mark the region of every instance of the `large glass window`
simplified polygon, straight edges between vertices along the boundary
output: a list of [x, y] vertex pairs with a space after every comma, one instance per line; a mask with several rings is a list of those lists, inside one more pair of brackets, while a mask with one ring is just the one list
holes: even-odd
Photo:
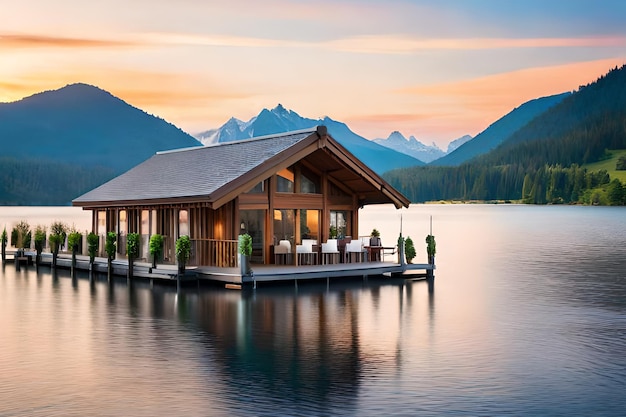
[[107, 231], [106, 228], [106, 211], [102, 210], [101, 210], [97, 212], [97, 234], [100, 235], [105, 235]]
[[294, 174], [291, 169], [287, 168], [288, 169], [284, 169], [277, 173], [277, 192], [287, 192], [292, 193], [294, 190]]
[[141, 213], [141, 224], [140, 233], [143, 235], [149, 235], [150, 233], [149, 227], [150, 225], [149, 220], [150, 214], [149, 210], [142, 210]]
[[319, 183], [318, 179], [311, 175], [305, 175], [304, 172], [301, 176], [300, 193], [313, 194], [319, 193]]
[[330, 225], [331, 235], [336, 234], [337, 238], [341, 238], [345, 237], [347, 229], [348, 215], [348, 211], [330, 211]]
[[128, 229], [127, 226], [127, 214], [126, 210], [120, 210], [119, 212], [118, 225], [118, 233], [121, 234], [126, 234]]
[[301, 209], [300, 212], [300, 231], [301, 239], [308, 239], [319, 240], [319, 210], [311, 210]]
[[152, 210], [151, 213], [151, 229], [150, 234], [154, 234], [158, 233], [157, 228], [157, 210]]
[[274, 210], [274, 245], [278, 244], [282, 240], [286, 240], [290, 241], [293, 246], [294, 241], [295, 227], [295, 211], [291, 209], [283, 209], [279, 210]]
[[179, 237], [185, 235], [189, 236], [189, 228], [188, 211], [186, 210], [180, 210], [179, 213]]

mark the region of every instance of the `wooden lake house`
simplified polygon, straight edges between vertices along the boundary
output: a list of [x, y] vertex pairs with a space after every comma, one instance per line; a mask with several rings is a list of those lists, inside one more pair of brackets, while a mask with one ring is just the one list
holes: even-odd
[[[251, 234], [253, 241], [252, 264], [316, 264], [342, 262], [345, 258], [338, 259], [339, 248], [335, 245], [358, 235], [359, 208], [371, 204], [393, 204], [398, 208], [409, 206], [410, 201], [330, 136], [323, 125], [315, 128], [208, 146], [161, 152], [123, 174], [75, 199], [72, 204], [92, 211], [92, 227], [94, 232], [102, 236], [112, 231], [118, 234], [118, 251], [124, 256], [126, 234], [133, 232], [142, 235], [142, 257], [148, 259], [148, 242], [151, 235], [157, 233], [166, 237], [165, 262], [175, 263], [175, 239], [187, 234], [192, 242], [192, 258], [188, 265], [230, 268], [237, 267], [237, 237], [243, 233]], [[341, 255], [346, 255], [344, 246]]]

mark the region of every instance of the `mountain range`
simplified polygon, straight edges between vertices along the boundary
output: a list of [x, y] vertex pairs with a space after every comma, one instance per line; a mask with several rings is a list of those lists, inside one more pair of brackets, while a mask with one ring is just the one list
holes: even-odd
[[[309, 119], [279, 105], [270, 110], [264, 109], [255, 117], [245, 122], [232, 117], [221, 127], [193, 137], [172, 124], [132, 106], [102, 89], [84, 84], [72, 84], [58, 90], [42, 92], [12, 103], [0, 103], [0, 205], [65, 205], [77, 196], [143, 161], [158, 151], [197, 146], [325, 125], [333, 137], [373, 169], [392, 181], [389, 173], [404, 168], [401, 180], [391, 182], [414, 201], [443, 198], [440, 191], [451, 185], [460, 187], [462, 195], [475, 193], [485, 200], [494, 187], [485, 181], [494, 182], [503, 166], [514, 173], [514, 179], [500, 179], [501, 183], [521, 189], [520, 182], [527, 171], [556, 161], [563, 166], [591, 162], [600, 158], [609, 146], [621, 146], [626, 120], [621, 119], [626, 104], [622, 96], [626, 75], [626, 67], [611, 71], [596, 82], [577, 91], [532, 100], [517, 107], [472, 139], [468, 135], [453, 141], [445, 152], [434, 145], [425, 145], [412, 136], [408, 138], [395, 131], [386, 139], [368, 140], [352, 131], [346, 124], [329, 118]], [[462, 171], [424, 170], [458, 166]]]
[[398, 131], [394, 131], [385, 139], [378, 138], [373, 141], [379, 144], [414, 157], [426, 163], [429, 163], [442, 157], [455, 150], [462, 145], [473, 138], [469, 135], [464, 135], [463, 137], [456, 139], [449, 143], [445, 152], [434, 143], [431, 145], [426, 145], [419, 141], [414, 136], [410, 136], [408, 139]]
[[[395, 131], [386, 139], [378, 139], [370, 140], [353, 132], [345, 123], [333, 120], [329, 117], [314, 119], [302, 117], [294, 111], [285, 108], [281, 103], [272, 109], [264, 109], [256, 116], [247, 121], [242, 120], [232, 117], [220, 127], [204, 131], [194, 135], [198, 140], [207, 145], [245, 139], [275, 133], [309, 128], [321, 124], [327, 126], [330, 134], [358, 157], [362, 159], [376, 171], [380, 173], [393, 169], [408, 166], [419, 166], [442, 157], [471, 139], [468, 134], [451, 142], [445, 152], [435, 144], [426, 145], [419, 141], [413, 135], [406, 139], [400, 132]], [[384, 146], [388, 151], [372, 144], [372, 143]], [[408, 159], [405, 154], [413, 159]]]
[[256, 116], [247, 121], [242, 121], [233, 117], [220, 127], [202, 132], [195, 135], [196, 139], [206, 145], [226, 142], [290, 131], [306, 129], [319, 125], [325, 125], [332, 137], [379, 174], [397, 168], [424, 165], [423, 161], [400, 151], [382, 146], [355, 133], [344, 123], [326, 117], [318, 119], [304, 118], [294, 111], [286, 109], [283, 105], [279, 104], [271, 110], [264, 109]]

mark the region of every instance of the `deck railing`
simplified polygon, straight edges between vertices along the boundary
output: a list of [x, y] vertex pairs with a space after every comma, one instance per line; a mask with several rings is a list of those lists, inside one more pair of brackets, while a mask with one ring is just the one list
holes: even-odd
[[[238, 240], [198, 239], [191, 239], [191, 255], [187, 265], [194, 266], [238, 267]], [[168, 236], [164, 236], [164, 252], [160, 262], [174, 264], [176, 263], [175, 248], [175, 241]], [[149, 240], [149, 235], [141, 235], [140, 252], [139, 260], [151, 261], [152, 259], [148, 252]], [[117, 255], [123, 257], [126, 255], [126, 235], [118, 235], [117, 245]], [[100, 237], [98, 256], [106, 257], [105, 246], [105, 235], [101, 235]]]
[[190, 265], [196, 265], [222, 267], [238, 267], [238, 240], [197, 239], [191, 239], [192, 247], [191, 257], [188, 263]]

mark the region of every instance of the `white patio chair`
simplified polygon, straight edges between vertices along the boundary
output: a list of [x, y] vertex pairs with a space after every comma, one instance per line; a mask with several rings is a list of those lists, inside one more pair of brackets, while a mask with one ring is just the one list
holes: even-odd
[[281, 240], [274, 248], [275, 264], [291, 264], [291, 245], [290, 241], [286, 240]]
[[345, 253], [345, 263], [353, 262], [353, 258], [357, 262], [361, 262], [364, 260], [365, 256], [364, 248], [360, 240], [355, 240], [346, 244]]
[[322, 264], [333, 263], [338, 263], [340, 251], [339, 253], [337, 242], [337, 239], [329, 239], [326, 243], [322, 243]]

